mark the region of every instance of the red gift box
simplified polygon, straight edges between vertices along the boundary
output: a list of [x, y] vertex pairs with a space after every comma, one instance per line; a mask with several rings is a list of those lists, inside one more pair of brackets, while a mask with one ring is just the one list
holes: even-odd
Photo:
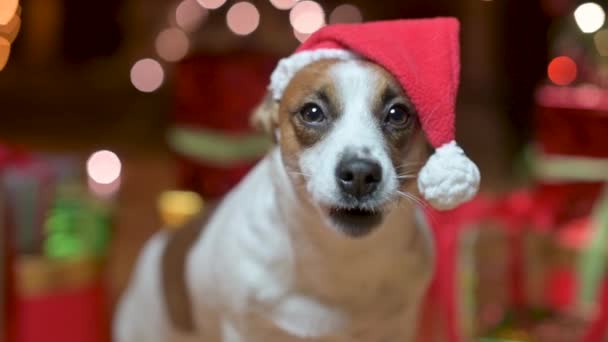
[[[251, 126], [249, 118], [252, 111], [264, 96], [270, 75], [276, 63], [276, 58], [246, 51], [220, 55], [196, 56], [183, 61], [177, 66], [176, 75], [174, 107], [172, 115], [173, 132], [177, 130], [187, 131], [191, 135], [202, 137], [207, 140], [221, 138], [215, 145], [215, 151], [206, 151], [216, 155], [226, 153], [225, 160], [220, 161], [216, 158], [205, 158], [201, 147], [196, 151], [199, 155], [195, 156], [184, 151], [175, 140], [170, 138], [170, 145], [177, 156], [180, 187], [196, 191], [208, 198], [219, 198], [235, 186], [265, 152], [267, 147], [263, 147], [252, 153], [240, 153], [238, 149], [251, 150], [251, 141], [258, 141], [259, 132], [255, 132]], [[226, 144], [231, 144], [231, 149], [226, 151]], [[227, 155], [236, 151], [236, 155]]]
[[101, 271], [101, 265], [98, 261], [90, 260], [68, 261], [54, 261], [40, 257], [21, 257], [17, 265], [18, 280], [17, 303], [18, 310], [17, 321], [17, 342], [109, 342], [109, 303], [106, 290]]

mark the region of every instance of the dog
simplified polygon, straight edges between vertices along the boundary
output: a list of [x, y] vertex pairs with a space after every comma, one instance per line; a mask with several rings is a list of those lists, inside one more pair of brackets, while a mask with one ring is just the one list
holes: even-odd
[[[114, 325], [115, 342], [192, 342], [196, 341], [225, 342], [311, 341], [322, 342], [364, 341], [371, 342], [413, 341], [421, 303], [433, 273], [434, 247], [418, 189], [431, 183], [438, 173], [421, 181], [428, 164], [444, 164], [445, 155], [450, 155], [452, 170], [443, 173], [474, 183], [475, 169], [461, 162], [465, 155], [452, 143], [438, 149], [430, 140], [419, 106], [393, 72], [369, 59], [322, 52], [323, 57], [295, 63], [299, 66], [288, 78], [273, 77], [273, 84], [284, 84], [274, 87], [253, 115], [253, 122], [275, 135], [276, 144], [248, 175], [227, 195], [209, 216], [173, 233], [159, 232], [147, 243], [139, 259], [131, 282], [120, 302]], [[467, 186], [460, 186], [450, 196], [466, 200], [472, 195]], [[443, 197], [439, 187], [422, 195], [426, 199]]]

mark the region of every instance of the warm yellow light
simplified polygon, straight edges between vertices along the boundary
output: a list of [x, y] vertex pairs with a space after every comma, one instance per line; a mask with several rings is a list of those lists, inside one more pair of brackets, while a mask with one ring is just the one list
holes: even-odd
[[147, 59], [143, 59], [136, 62], [131, 69], [130, 76], [133, 86], [137, 89], [143, 92], [152, 92], [158, 89], [162, 84], [164, 80], [164, 70], [158, 61], [149, 58]]
[[11, 46], [10, 42], [5, 38], [0, 36], [0, 71], [2, 71], [6, 65], [10, 56]]
[[204, 203], [201, 197], [197, 193], [188, 191], [165, 191], [160, 195], [158, 202], [159, 210], [163, 223], [171, 227], [179, 226], [200, 212], [203, 208]]
[[574, 13], [575, 20], [581, 31], [585, 33], [592, 33], [600, 29], [604, 25], [605, 19], [605, 13], [602, 7], [595, 3], [591, 2], [587, 2], [578, 6]]
[[298, 0], [270, 0], [270, 1], [274, 7], [278, 8], [276, 9], [285, 10], [290, 9], [296, 4]]
[[344, 4], [335, 8], [331, 13], [328, 21], [332, 24], [339, 23], [358, 23], [362, 22], [362, 16], [361, 12], [358, 7], [350, 4]]
[[21, 18], [17, 15], [16, 15], [5, 25], [0, 25], [0, 36], [5, 38], [10, 42], [12, 43], [15, 39], [19, 31], [21, 24]]
[[294, 29], [303, 34], [309, 34], [314, 32], [325, 25], [325, 14], [323, 8], [316, 1], [299, 1], [290, 11], [290, 22]]
[[222, 6], [226, 1], [227, 0], [197, 0], [202, 7], [209, 9], [216, 9]]
[[601, 56], [608, 56], [608, 29], [602, 29], [595, 33], [594, 37], [594, 41], [596, 48], [598, 52]]
[[259, 26], [260, 16], [258, 9], [252, 4], [248, 2], [240, 2], [233, 5], [228, 11], [226, 17], [227, 25], [232, 32], [238, 35], [247, 35], [253, 32]]
[[175, 21], [178, 26], [184, 30], [188, 32], [192, 32], [199, 28], [206, 18], [209, 12], [204, 8], [195, 0], [183, 0], [177, 7], [175, 13]]
[[19, 1], [17, 0], [1, 0], [0, 3], [0, 25], [5, 25], [9, 23], [16, 14], [19, 5]]
[[177, 28], [169, 28], [159, 33], [155, 43], [156, 50], [159, 56], [163, 59], [170, 62], [175, 62], [181, 60], [188, 52], [190, 44], [188, 37], [183, 31]]
[[97, 183], [104, 184], [109, 184], [115, 181], [120, 177], [122, 164], [120, 160], [114, 152], [106, 150], [101, 150], [92, 154], [87, 161], [87, 173], [90, 178]]

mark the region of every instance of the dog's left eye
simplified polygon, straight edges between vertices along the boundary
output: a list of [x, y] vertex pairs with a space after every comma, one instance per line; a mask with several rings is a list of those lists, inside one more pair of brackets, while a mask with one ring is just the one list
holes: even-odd
[[410, 119], [410, 115], [406, 107], [400, 104], [397, 104], [390, 107], [388, 111], [385, 119], [385, 123], [388, 123], [396, 127], [404, 127], [409, 123]]
[[300, 110], [299, 114], [305, 122], [315, 124], [323, 122], [325, 119], [325, 115], [321, 107], [313, 103], [308, 103]]

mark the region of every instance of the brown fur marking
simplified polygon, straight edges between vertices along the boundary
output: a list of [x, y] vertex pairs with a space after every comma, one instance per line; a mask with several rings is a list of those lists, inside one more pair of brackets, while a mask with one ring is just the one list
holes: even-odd
[[170, 234], [165, 248], [161, 257], [161, 276], [163, 296], [166, 304], [167, 312], [171, 322], [176, 328], [185, 332], [194, 332], [195, 327], [192, 310], [191, 297], [186, 282], [186, 258], [193, 244], [198, 238], [203, 231], [216, 205], [211, 205], [201, 214], [188, 222]]

